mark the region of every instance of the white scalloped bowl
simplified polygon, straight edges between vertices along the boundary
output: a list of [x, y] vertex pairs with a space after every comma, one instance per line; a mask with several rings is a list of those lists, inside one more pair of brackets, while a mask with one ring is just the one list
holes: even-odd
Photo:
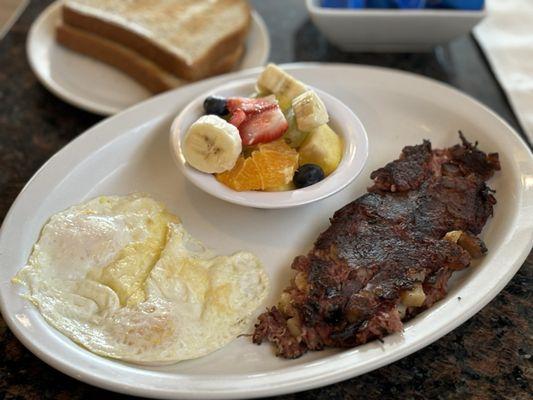
[[186, 161], [182, 151], [182, 141], [188, 129], [198, 118], [204, 114], [203, 103], [207, 96], [214, 95], [227, 97], [234, 96], [250, 96], [254, 91], [255, 79], [242, 79], [218, 87], [197, 97], [177, 115], [172, 125], [170, 136], [171, 151], [178, 167], [188, 180], [204, 191], [220, 199], [233, 203], [249, 207], [270, 209], [285, 208], [308, 204], [328, 197], [341, 190], [351, 183], [362, 171], [368, 156], [368, 138], [365, 130], [359, 118], [341, 101], [317, 88], [313, 88], [324, 102], [330, 116], [330, 126], [341, 136], [343, 143], [343, 153], [341, 161], [336, 170], [319, 183], [303, 188], [287, 191], [278, 192], [248, 191], [238, 192], [217, 181], [213, 175], [201, 172], [190, 166]]

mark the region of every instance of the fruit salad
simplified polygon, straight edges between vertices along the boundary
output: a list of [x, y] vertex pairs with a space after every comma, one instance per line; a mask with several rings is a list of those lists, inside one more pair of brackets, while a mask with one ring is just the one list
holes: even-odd
[[317, 93], [275, 65], [270, 63], [258, 78], [256, 85], [256, 92], [249, 97], [225, 97], [209, 96], [203, 103], [205, 114], [192, 124], [185, 135], [182, 150], [185, 158], [190, 165], [200, 171], [213, 174], [219, 182], [237, 191], [283, 191], [301, 188], [316, 184], [335, 171], [340, 162], [343, 151], [341, 137], [328, 125], [329, 116], [325, 106]]

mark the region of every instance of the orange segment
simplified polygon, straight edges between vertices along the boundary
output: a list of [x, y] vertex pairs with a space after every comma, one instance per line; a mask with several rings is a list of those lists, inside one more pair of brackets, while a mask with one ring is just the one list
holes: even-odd
[[251, 158], [245, 158], [241, 156], [237, 161], [233, 169], [216, 175], [216, 180], [237, 191], [256, 190], [261, 189], [263, 186], [262, 179], [258, 169], [253, 159]]
[[298, 161], [298, 156], [295, 150], [293, 154], [267, 150], [266, 151], [262, 150], [257, 152], [254, 152], [252, 156], [256, 163], [263, 178], [263, 189], [267, 189], [284, 185], [288, 183], [292, 180]]
[[285, 139], [279, 139], [274, 141], [258, 145], [259, 150], [262, 151], [268, 150], [282, 153], [286, 153], [293, 154], [297, 152], [287, 144], [284, 140]]
[[221, 173], [215, 174], [216, 179], [220, 182], [229, 187], [235, 190], [236, 190], [233, 186], [233, 180], [234, 176], [240, 172], [244, 165], [244, 160], [245, 160], [243, 156], [240, 156], [237, 160], [236, 164], [235, 165], [231, 170], [225, 171]]
[[237, 191], [254, 190], [262, 190], [280, 187], [291, 182], [298, 163], [298, 153], [282, 140], [259, 145], [257, 150], [253, 151], [249, 158], [240, 157], [233, 169], [216, 175], [216, 179], [227, 186]]
[[254, 190], [258, 190], [263, 188], [263, 181], [260, 170], [252, 156], [249, 158], [245, 159], [243, 168], [239, 172], [234, 175], [233, 182], [235, 190], [239, 191]]

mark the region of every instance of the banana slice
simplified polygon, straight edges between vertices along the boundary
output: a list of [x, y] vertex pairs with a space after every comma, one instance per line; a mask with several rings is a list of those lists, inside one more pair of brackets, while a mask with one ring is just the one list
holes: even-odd
[[316, 93], [315, 91], [310, 90], [293, 99], [292, 105], [298, 128], [300, 130], [304, 132], [308, 132], [320, 126], [328, 123], [329, 117], [325, 105]]
[[286, 115], [286, 117], [288, 124], [288, 128], [286, 132], [283, 136], [284, 140], [290, 147], [295, 148], [299, 148], [307, 136], [309, 132], [303, 132], [298, 129], [296, 120], [293, 109], [291, 107]]
[[236, 162], [242, 150], [242, 142], [237, 128], [218, 116], [214, 115], [207, 115], [199, 118], [196, 122], [192, 124], [186, 134], [182, 148], [185, 159], [192, 166], [200, 171], [207, 173], [220, 173], [232, 169]]
[[309, 89], [301, 82], [297, 80], [284, 71], [275, 64], [268, 64], [257, 80], [257, 88], [260, 93], [273, 93], [278, 99], [281, 109], [285, 110], [289, 108], [293, 99]]

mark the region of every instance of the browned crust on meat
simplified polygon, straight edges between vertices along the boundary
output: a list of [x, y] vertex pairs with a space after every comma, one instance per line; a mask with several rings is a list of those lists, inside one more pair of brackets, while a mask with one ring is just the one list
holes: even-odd
[[[305, 256], [296, 257], [291, 268], [297, 271], [290, 286], [284, 291], [279, 305], [260, 315], [253, 337], [255, 344], [267, 340], [274, 344], [278, 355], [288, 358], [298, 357], [309, 350], [319, 350], [325, 347], [352, 347], [403, 329], [402, 319], [411, 318], [445, 296], [447, 282], [453, 271], [468, 267], [472, 257], [481, 256], [487, 248], [477, 236], [492, 213], [496, 200], [485, 183], [500, 167], [497, 154], [485, 155], [461, 135], [462, 144], [440, 150], [432, 150], [428, 140], [417, 146], [406, 146], [398, 159], [373, 172], [374, 183], [369, 192], [337, 211], [332, 218], [330, 227], [319, 236], [312, 250]], [[417, 302], [405, 300], [407, 294], [419, 293]], [[458, 231], [453, 237], [445, 237], [449, 231]]]
[[[68, 25], [102, 37], [120, 44], [127, 48], [135, 51], [177, 77], [191, 81], [199, 80], [213, 75], [212, 64], [218, 63], [220, 59], [232, 54], [243, 45], [251, 23], [250, 7], [243, 3], [247, 10], [247, 20], [231, 34], [223, 38], [204, 52], [203, 56], [189, 63], [158, 44], [154, 41], [112, 22], [103, 20], [93, 16], [85, 14], [65, 4], [62, 9], [63, 22]], [[233, 65], [228, 68], [224, 68], [217, 73], [228, 72]]]
[[431, 172], [431, 168], [424, 168], [429, 165], [432, 157], [431, 145], [429, 141], [425, 140], [422, 145], [412, 146], [405, 146], [399, 159], [389, 163], [384, 167], [372, 172], [370, 177], [375, 181], [374, 186], [369, 190], [374, 191], [381, 190], [394, 192], [399, 191], [406, 191], [418, 188], [422, 182], [430, 176]]

